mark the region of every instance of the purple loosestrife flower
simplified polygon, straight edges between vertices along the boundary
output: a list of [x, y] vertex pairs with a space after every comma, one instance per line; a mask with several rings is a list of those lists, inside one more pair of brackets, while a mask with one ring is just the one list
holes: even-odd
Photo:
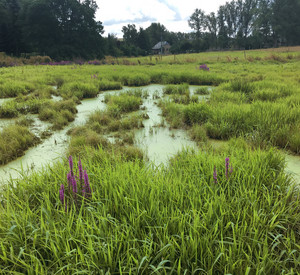
[[79, 156], [78, 166], [79, 176], [80, 185], [82, 188], [83, 184], [83, 170], [81, 160]]
[[89, 182], [88, 175], [85, 169], [84, 172], [84, 190], [83, 188], [84, 197], [89, 197], [91, 194], [91, 190]]
[[218, 184], [216, 183], [218, 183], [217, 176], [217, 170], [215, 166], [214, 167], [214, 174], [213, 172], [214, 183]]
[[76, 207], [77, 205], [77, 183], [74, 175], [72, 178], [72, 193], [73, 191], [72, 195], [75, 202]]
[[227, 179], [228, 179], [228, 175], [229, 165], [229, 159], [227, 156], [225, 159], [225, 174]]
[[69, 164], [70, 170], [72, 177], [74, 175], [73, 170], [73, 161], [72, 156], [69, 156]]
[[65, 191], [64, 186], [63, 184], [62, 184], [59, 191], [59, 195], [61, 203], [64, 205], [65, 192], [63, 191]]
[[72, 178], [72, 187], [73, 195], [76, 196], [77, 192], [77, 183], [74, 175]]
[[70, 171], [67, 175], [68, 186], [69, 194], [71, 192], [72, 180], [72, 176]]

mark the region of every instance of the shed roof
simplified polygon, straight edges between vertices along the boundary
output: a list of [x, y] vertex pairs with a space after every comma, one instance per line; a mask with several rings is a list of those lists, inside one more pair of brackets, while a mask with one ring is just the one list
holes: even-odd
[[161, 41], [163, 42], [159, 42], [151, 49], [154, 50], [158, 50], [167, 45], [168, 45], [170, 44], [166, 41]]

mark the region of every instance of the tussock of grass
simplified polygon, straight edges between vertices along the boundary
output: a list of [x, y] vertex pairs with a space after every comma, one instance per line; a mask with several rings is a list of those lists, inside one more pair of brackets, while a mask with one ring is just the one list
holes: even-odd
[[20, 99], [10, 100], [6, 102], [2, 105], [0, 107], [0, 117], [5, 118], [10, 118], [17, 117], [21, 114], [29, 114], [27, 113], [38, 114], [41, 109], [48, 101], [47, 99], [40, 99], [32, 97], [33, 98]]
[[[76, 212], [74, 208], [66, 213], [59, 200], [58, 191], [61, 184], [67, 182], [66, 175], [68, 171], [67, 164], [58, 164], [52, 169], [20, 181], [17, 188], [9, 186], [4, 193], [0, 207], [0, 230], [1, 246], [0, 267], [5, 271], [24, 273], [53, 273], [64, 270], [63, 273], [131, 273], [148, 274], [155, 272], [170, 274], [192, 273], [197, 274], [200, 270], [209, 274], [229, 273], [240, 274], [250, 271], [255, 273], [278, 274], [283, 271], [292, 274], [297, 272], [299, 260], [299, 236], [297, 232], [300, 225], [299, 197], [283, 173], [283, 160], [275, 151], [245, 151], [232, 147], [222, 154], [182, 152], [171, 161], [170, 167], [156, 171], [137, 160], [126, 161], [120, 156], [100, 148], [87, 150], [82, 160], [88, 171], [93, 195], [92, 199]], [[234, 171], [226, 179], [224, 163], [225, 156], [229, 156]], [[217, 171], [217, 183], [213, 178], [214, 165]]]
[[284, 148], [288, 148], [297, 154], [299, 151], [299, 135], [297, 129], [300, 122], [300, 110], [297, 104], [297, 100], [293, 101], [294, 97], [287, 97], [286, 100], [280, 95], [281, 99], [275, 102], [258, 100], [250, 103], [247, 94], [240, 92], [227, 92], [220, 90], [213, 93], [208, 103], [204, 102], [189, 104], [185, 106], [184, 102], [174, 101], [164, 101], [160, 103], [164, 114], [173, 127], [183, 127], [184, 125], [191, 126], [197, 124], [203, 125], [206, 129], [208, 137], [219, 139], [228, 139], [232, 137], [244, 136], [256, 146], [264, 147], [268, 145], [272, 145]]
[[11, 81], [9, 82], [1, 84], [0, 82], [0, 98], [15, 97], [22, 94], [27, 94], [31, 92], [35, 89], [35, 86], [32, 84], [27, 82], [15, 81]]
[[74, 120], [77, 112], [76, 106], [75, 102], [71, 99], [69, 100], [64, 100], [56, 102], [49, 101], [48, 103], [44, 105], [42, 109], [40, 109], [39, 116], [39, 118], [43, 121], [48, 121], [52, 123], [53, 124], [52, 126], [53, 130], [57, 130], [61, 129], [65, 126], [70, 122]]
[[105, 80], [101, 80], [99, 83], [99, 90], [101, 91], [114, 90], [118, 90], [122, 89], [122, 86], [120, 82], [111, 81]]
[[23, 155], [25, 150], [34, 145], [39, 141], [35, 135], [29, 131], [27, 127], [18, 125], [11, 125], [2, 129], [0, 133], [0, 164], [2, 165], [17, 158], [18, 157]]
[[141, 98], [137, 96], [124, 93], [122, 94], [117, 96], [107, 95], [105, 97], [105, 101], [111, 109], [116, 109], [121, 113], [131, 112], [134, 111], [138, 110], [141, 104], [142, 104], [142, 100]]
[[199, 87], [201, 88], [197, 88], [194, 93], [200, 95], [209, 95], [210, 93], [210, 91], [208, 87]]
[[163, 90], [164, 94], [178, 94], [180, 95], [189, 94], [189, 85], [187, 84], [182, 84], [180, 85], [166, 85]]
[[95, 83], [86, 83], [76, 82], [72, 82], [70, 83], [64, 83], [60, 89], [61, 94], [65, 99], [75, 96], [79, 99], [90, 98], [96, 97], [99, 92], [99, 89], [97, 88]]

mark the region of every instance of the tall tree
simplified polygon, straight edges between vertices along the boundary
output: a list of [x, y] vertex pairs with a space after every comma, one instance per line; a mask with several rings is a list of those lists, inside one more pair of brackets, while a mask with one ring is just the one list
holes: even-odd
[[127, 26], [123, 26], [122, 29], [124, 42], [127, 44], [132, 45], [136, 45], [138, 38], [138, 32], [135, 24], [128, 24]]
[[148, 35], [150, 42], [151, 48], [156, 44], [162, 40], [164, 40], [163, 41], [167, 39], [167, 32], [168, 32], [165, 26], [159, 23], [151, 23], [151, 25], [145, 30]]
[[4, 51], [8, 53], [18, 55], [22, 49], [21, 38], [21, 31], [18, 25], [18, 16], [20, 8], [20, 4], [18, 0], [0, 0], [0, 51]]
[[271, 4], [272, 12], [272, 17], [271, 22], [273, 34], [274, 42], [274, 46], [278, 46], [278, 42], [290, 45], [295, 45], [300, 43], [300, 0], [273, 0]]
[[195, 30], [196, 38], [196, 50], [199, 51], [200, 49], [200, 39], [202, 31], [205, 29], [206, 25], [205, 15], [203, 11], [200, 9], [196, 9], [192, 15], [191, 15], [189, 20], [188, 21], [189, 26], [194, 30]]
[[226, 26], [225, 13], [225, 6], [220, 6], [218, 12], [217, 19], [217, 23], [219, 28], [218, 35], [218, 39], [219, 47], [223, 49], [228, 48], [229, 46], [229, 42], [228, 27]]
[[97, 7], [95, 1], [86, 0], [81, 2], [76, 0], [38, 0], [36, 1], [26, 1], [22, 10], [23, 30], [25, 39], [31, 50], [43, 54], [47, 54], [55, 58], [73, 58], [77, 57], [88, 58], [102, 57], [103, 53], [101, 50], [103, 47], [101, 35], [103, 31], [101, 22], [95, 22], [95, 14]]
[[218, 29], [217, 18], [214, 12], [211, 12], [211, 13], [205, 16], [205, 25], [207, 29], [209, 32], [210, 39], [210, 43], [211, 47], [216, 48], [218, 47], [217, 38]]

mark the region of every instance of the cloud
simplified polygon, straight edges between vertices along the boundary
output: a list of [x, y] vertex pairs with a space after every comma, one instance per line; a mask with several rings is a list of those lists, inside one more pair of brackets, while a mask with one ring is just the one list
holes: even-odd
[[173, 6], [175, 5], [168, 3], [171, 1], [161, 0], [157, 0], [161, 3], [165, 5], [171, 10], [175, 13], [174, 20], [174, 21], [178, 21], [182, 20], [181, 14], [178, 8], [179, 7]]
[[154, 22], [163, 24], [169, 31], [174, 31], [187, 32], [191, 31], [187, 22], [190, 17], [196, 8], [202, 9], [207, 13], [217, 10], [220, 5], [225, 4], [226, 0], [212, 0], [208, 1], [204, 0], [197, 1], [193, 0], [149, 0], [145, 1], [137, 0], [128, 0], [124, 1], [120, 0], [113, 0], [103, 1], [97, 0], [99, 8], [96, 15], [96, 19], [103, 22], [105, 34], [112, 33], [116, 34], [118, 37], [122, 37], [121, 27], [129, 24], [135, 24], [137, 28], [141, 27], [146, 28], [152, 23]]
[[145, 16], [141, 16], [143, 17], [130, 19], [118, 20], [114, 19], [103, 22], [105, 23], [105, 26], [108, 26], [120, 24], [138, 24], [146, 22], [152, 22], [157, 20], [154, 18], [149, 17]]

